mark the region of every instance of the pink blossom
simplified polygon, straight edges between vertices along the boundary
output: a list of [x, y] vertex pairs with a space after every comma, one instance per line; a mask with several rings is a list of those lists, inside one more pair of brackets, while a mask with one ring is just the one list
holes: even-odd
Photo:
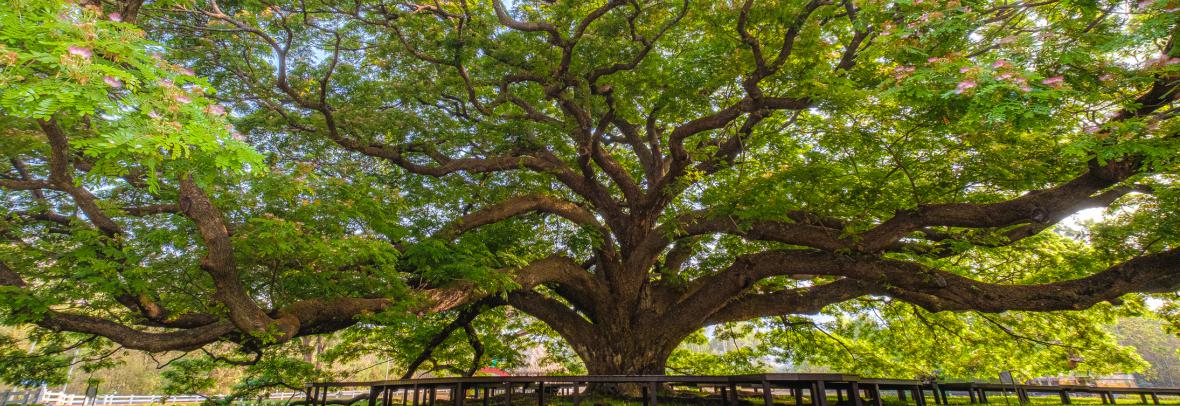
[[189, 76], [196, 76], [195, 72], [191, 69], [183, 67], [181, 67], [178, 69], [180, 73]]
[[246, 137], [242, 134], [240, 132], [234, 131], [231, 135], [232, 138], [239, 141], [245, 141]]
[[117, 78], [110, 76], [105, 76], [103, 79], [104, 83], [113, 88], [119, 88], [123, 86], [123, 82]]
[[970, 81], [962, 81], [964, 82], [959, 82], [955, 91], [956, 94], [961, 94], [968, 90], [976, 87], [977, 83]]
[[1024, 86], [1023, 84], [1020, 88], [1021, 91], [1026, 93], [1031, 91], [1032, 89], [1031, 87], [1026, 84]]
[[1115, 79], [1115, 75], [1108, 73], [1106, 73], [1099, 77], [1100, 82], [1101, 81], [1110, 81]]
[[187, 96], [182, 94], [178, 94], [173, 96], [173, 99], [177, 102], [181, 103], [182, 104], [187, 104], [191, 102], [193, 100]]
[[1005, 60], [1001, 59], [996, 61], [992, 64], [992, 67], [997, 69], [1002, 68], [1009, 66], [1010, 66], [1010, 63]]
[[1160, 54], [1158, 57], [1145, 61], [1146, 66], [1150, 66], [1163, 65], [1167, 64], [1168, 59], [1169, 59], [1168, 55], [1164, 54]]
[[1042, 81], [1042, 84], [1054, 87], [1057, 87], [1064, 83], [1064, 78], [1061, 76], [1055, 76], [1053, 77], [1047, 78]]
[[1180, 57], [1174, 57], [1169, 59], [1164, 63], [1167, 65], [1171, 65], [1180, 63]]
[[1087, 133], [1094, 133], [1099, 131], [1100, 127], [1096, 125], [1093, 125], [1085, 127], [1084, 131]]
[[959, 70], [960, 73], [966, 73], [970, 71], [971, 71], [972, 67], [964, 67]]
[[898, 66], [894, 68], [894, 79], [900, 80], [906, 78], [908, 75], [916, 70], [916, 68], [912, 66]]
[[115, 12], [113, 12], [108, 14], [109, 21], [110, 20], [116, 22], [122, 22], [123, 20], [121, 13]]
[[151, 118], [154, 119], [159, 119], [161, 116], [153, 110], [154, 111], [149, 111], [147, 115]]
[[998, 79], [1005, 80], [1010, 78], [1014, 75], [1010, 72], [1005, 72], [998, 75]]
[[929, 63], [935, 63], [940, 61], [941, 59], [942, 58], [935, 57], [931, 57], [927, 59], [928, 64]]
[[211, 114], [218, 116], [225, 115], [227, 110], [219, 104], [212, 104], [207, 107], [207, 111]]
[[93, 54], [92, 50], [88, 47], [76, 46], [72, 45], [68, 47], [68, 53], [74, 55], [79, 56], [83, 58], [89, 59]]

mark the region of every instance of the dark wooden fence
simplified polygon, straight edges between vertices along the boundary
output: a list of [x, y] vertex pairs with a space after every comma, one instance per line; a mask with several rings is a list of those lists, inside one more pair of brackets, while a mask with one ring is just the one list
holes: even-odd
[[1180, 388], [1152, 387], [1104, 387], [1065, 385], [1058, 386], [1044, 385], [1005, 385], [993, 383], [960, 382], [958, 383], [943, 383], [938, 385], [944, 399], [946, 391], [966, 391], [972, 403], [988, 403], [988, 393], [999, 393], [1006, 392], [1013, 393], [1020, 402], [1028, 403], [1030, 393], [1047, 394], [1059, 396], [1062, 404], [1072, 404], [1071, 396], [1078, 394], [1096, 395], [1101, 398], [1103, 404], [1117, 404], [1116, 395], [1137, 396], [1141, 403], [1147, 404], [1149, 396], [1153, 404], [1160, 404], [1159, 397], [1165, 395], [1180, 396]]
[[[1029, 403], [1031, 394], [1060, 396], [1062, 404], [1071, 404], [1071, 395], [1099, 396], [1103, 403], [1117, 403], [1116, 395], [1130, 396], [1137, 395], [1144, 404], [1149, 398], [1158, 405], [1160, 395], [1180, 396], [1180, 388], [1115, 388], [1076, 386], [1010, 385], [978, 382], [926, 382], [915, 380], [867, 378], [849, 374], [795, 374], [791, 373], [720, 376], [677, 376], [655, 375], [629, 376], [525, 376], [415, 379], [368, 382], [325, 382], [308, 384], [306, 390], [306, 405], [350, 404], [365, 399], [369, 406], [435, 406], [437, 402], [447, 402], [454, 406], [462, 406], [470, 402], [483, 406], [508, 406], [529, 397], [539, 406], [543, 406], [555, 396], [579, 406], [591, 385], [625, 385], [640, 389], [640, 399], [645, 406], [658, 406], [661, 399], [672, 400], [660, 395], [660, 388], [699, 391], [705, 396], [695, 397], [694, 402], [711, 399], [721, 405], [737, 406], [742, 398], [760, 398], [766, 406], [774, 405], [777, 397], [789, 396], [795, 405], [828, 406], [835, 404], [853, 406], [882, 406], [883, 394], [895, 394], [900, 401], [912, 401], [918, 406], [926, 406], [929, 398], [937, 404], [948, 404], [948, 395], [965, 392], [971, 403], [989, 403], [988, 394], [1011, 393], [1019, 403]], [[333, 392], [348, 388], [367, 388], [368, 394], [345, 399], [330, 399]]]
[[21, 406], [25, 406], [31, 403], [39, 403], [40, 399], [40, 391], [36, 390], [4, 390], [0, 395], [0, 406], [13, 406], [18, 404]]

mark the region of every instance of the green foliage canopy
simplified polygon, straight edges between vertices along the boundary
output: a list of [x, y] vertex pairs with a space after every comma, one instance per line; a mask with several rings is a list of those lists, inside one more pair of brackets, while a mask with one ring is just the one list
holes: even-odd
[[[983, 325], [961, 338], [964, 343], [997, 341], [1005, 325], [1034, 326], [1076, 322], [1084, 327], [1039, 340], [1108, 347], [1111, 339], [1093, 327], [1111, 321], [1107, 302], [1135, 314], [1148, 293], [1170, 312], [1179, 282], [1176, 216], [1177, 79], [1180, 74], [1180, 26], [1175, 1], [1063, 0], [1019, 3], [973, 0], [695, 2], [691, 1], [347, 3], [323, 0], [281, 5], [258, 2], [123, 1], [101, 6], [16, 1], [0, 15], [0, 118], [3, 124], [3, 244], [0, 250], [4, 323], [107, 339], [125, 347], [150, 351], [187, 350], [224, 343], [246, 353], [289, 350], [293, 339], [343, 330], [344, 349], [378, 336], [399, 359], [443, 344], [439, 358], [484, 360], [449, 343], [515, 329], [559, 335], [590, 373], [660, 373], [669, 361], [703, 365], [675, 348], [706, 326], [824, 312], [834, 320], [812, 346], [829, 350], [782, 355], [800, 362], [844, 363], [831, 342], [845, 340], [878, 356], [858, 359], [861, 370], [921, 374], [937, 367], [928, 354], [909, 369], [897, 367], [898, 351], [918, 356], [922, 342], [904, 341], [905, 332], [932, 325]], [[497, 306], [505, 304], [546, 324], [514, 327]], [[958, 376], [985, 372], [979, 359], [940, 369]], [[1090, 357], [1129, 367], [1139, 362], [1120, 350]], [[1091, 208], [1105, 209], [1102, 219], [1078, 224], [1075, 215]], [[1004, 311], [1076, 311], [1097, 306], [1091, 313], [1044, 316]], [[780, 348], [794, 341], [788, 333], [759, 332]], [[1046, 359], [1021, 365], [1028, 372], [1049, 370]]]

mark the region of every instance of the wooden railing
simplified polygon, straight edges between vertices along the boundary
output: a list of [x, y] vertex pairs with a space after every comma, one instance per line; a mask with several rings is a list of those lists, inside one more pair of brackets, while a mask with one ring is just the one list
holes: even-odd
[[[1059, 396], [1063, 404], [1070, 404], [1072, 395], [1099, 396], [1103, 403], [1117, 403], [1116, 395], [1138, 395], [1143, 404], [1150, 398], [1157, 405], [1161, 396], [1180, 396], [1180, 388], [1115, 388], [1076, 386], [1054, 386], [968, 382], [942, 383], [900, 379], [867, 378], [849, 374], [756, 374], [727, 376], [678, 376], [656, 375], [621, 376], [533, 376], [438, 378], [366, 382], [329, 382], [311, 383], [306, 386], [305, 403], [309, 406], [325, 406], [329, 404], [345, 404], [365, 400], [368, 406], [435, 406], [436, 402], [445, 402], [455, 406], [463, 406], [468, 402], [477, 402], [482, 406], [510, 406], [524, 398], [533, 398], [538, 406], [544, 406], [555, 397], [570, 401], [577, 406], [593, 387], [605, 385], [622, 385], [640, 389], [637, 398], [646, 406], [656, 406], [665, 395], [681, 390], [695, 390], [701, 394], [692, 402], [733, 406], [749, 402], [749, 398], [760, 399], [765, 406], [786, 402], [796, 405], [827, 406], [833, 403], [852, 406], [882, 406], [884, 396], [896, 393], [898, 400], [926, 406], [929, 398], [936, 404], [948, 404], [948, 395], [964, 394], [973, 403], [988, 403], [988, 393], [1011, 393], [1019, 403], [1028, 403], [1030, 394], [1049, 394]], [[369, 395], [342, 399], [329, 393], [344, 388], [367, 390]]]
[[[207, 399], [205, 396], [192, 394], [182, 395], [144, 395], [130, 394], [126, 395], [112, 394], [98, 395], [91, 397], [81, 394], [74, 394], [50, 391], [43, 389], [28, 389], [24, 390], [9, 390], [0, 392], [0, 406], [18, 406], [41, 405], [68, 406], [113, 406], [132, 405], [200, 403]], [[284, 393], [270, 393], [265, 398], [269, 400], [285, 401], [292, 400], [302, 400], [306, 394], [298, 392], [286, 392]], [[368, 392], [362, 391], [336, 391], [330, 396], [337, 397], [349, 397]]]

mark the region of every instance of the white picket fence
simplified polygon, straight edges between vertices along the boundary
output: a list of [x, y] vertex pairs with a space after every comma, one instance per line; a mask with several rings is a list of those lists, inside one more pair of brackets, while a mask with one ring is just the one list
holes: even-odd
[[[142, 405], [176, 403], [200, 403], [206, 398], [199, 395], [120, 395], [114, 394], [100, 395], [90, 398], [84, 395], [43, 390], [11, 391], [0, 392], [0, 406], [21, 406], [34, 404], [60, 406], [105, 406]], [[270, 393], [267, 399], [280, 401], [295, 400], [302, 400], [306, 395], [301, 392]], [[329, 398], [351, 398], [366, 391], [341, 391], [329, 393]]]

